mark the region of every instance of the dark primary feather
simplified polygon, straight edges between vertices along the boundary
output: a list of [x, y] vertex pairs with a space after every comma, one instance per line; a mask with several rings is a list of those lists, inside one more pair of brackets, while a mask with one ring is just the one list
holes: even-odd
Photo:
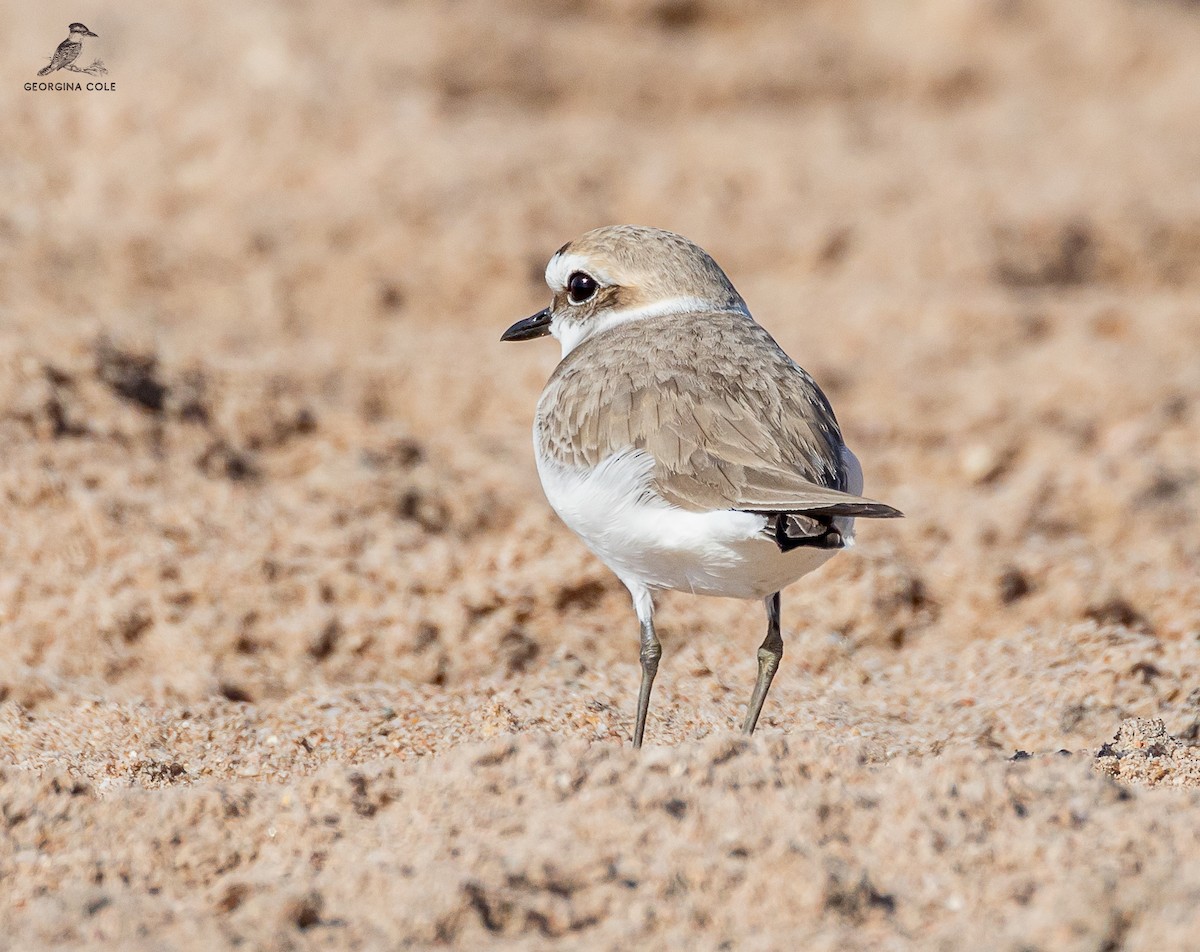
[[802, 546], [824, 549], [833, 549], [842, 548], [845, 543], [843, 535], [831, 517], [824, 516], [812, 518], [807, 515], [783, 513], [776, 513], [769, 516], [764, 531], [776, 544], [780, 551], [787, 552]]

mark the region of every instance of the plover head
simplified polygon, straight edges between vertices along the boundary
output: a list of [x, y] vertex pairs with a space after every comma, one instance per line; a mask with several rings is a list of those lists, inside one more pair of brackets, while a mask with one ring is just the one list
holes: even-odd
[[82, 35], [96, 37], [98, 35], [88, 29], [84, 24], [77, 22], [68, 25], [69, 33], [75, 36]]
[[673, 314], [746, 311], [746, 305], [721, 268], [703, 249], [680, 235], [657, 228], [623, 225], [596, 228], [558, 249], [546, 268], [545, 279], [554, 297], [549, 307], [507, 329], [500, 339], [508, 341], [532, 339], [550, 334], [560, 340], [563, 356], [588, 339], [612, 327], [630, 321]]

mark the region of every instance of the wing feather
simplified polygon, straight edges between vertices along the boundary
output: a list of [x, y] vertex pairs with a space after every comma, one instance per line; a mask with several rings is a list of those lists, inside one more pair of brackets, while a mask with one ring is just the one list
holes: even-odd
[[810, 376], [793, 362], [762, 327], [740, 312], [716, 312], [683, 317], [677, 315], [621, 324], [577, 347], [559, 364], [538, 405], [537, 432], [543, 454], [570, 467], [591, 467], [627, 448], [645, 450], [655, 459], [653, 487], [672, 504], [692, 511], [719, 509], [878, 517], [900, 516], [896, 509], [850, 492], [840, 429], [827, 399]]

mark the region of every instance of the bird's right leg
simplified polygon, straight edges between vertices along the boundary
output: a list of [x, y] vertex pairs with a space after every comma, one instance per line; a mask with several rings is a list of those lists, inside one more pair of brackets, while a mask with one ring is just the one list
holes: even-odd
[[640, 658], [642, 673], [634, 738], [634, 749], [641, 748], [644, 734], [652, 688], [662, 650], [653, 625], [653, 602], [650, 590], [642, 586], [630, 586], [634, 605], [640, 624]]

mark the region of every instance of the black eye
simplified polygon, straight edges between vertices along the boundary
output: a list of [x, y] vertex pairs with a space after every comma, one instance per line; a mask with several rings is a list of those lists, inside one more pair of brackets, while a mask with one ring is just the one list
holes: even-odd
[[591, 298], [598, 291], [598, 286], [595, 280], [584, 272], [576, 271], [571, 274], [567, 282], [568, 299], [571, 304], [580, 304]]

